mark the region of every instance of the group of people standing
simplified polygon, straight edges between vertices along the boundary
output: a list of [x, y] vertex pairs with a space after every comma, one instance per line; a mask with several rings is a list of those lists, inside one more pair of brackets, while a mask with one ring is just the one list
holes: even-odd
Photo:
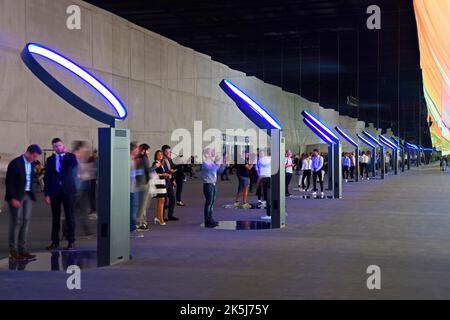
[[[313, 191], [312, 195], [316, 196], [318, 191], [317, 186], [317, 181], [319, 182], [320, 190], [320, 195], [324, 197], [323, 186], [324, 177], [326, 172], [326, 167], [324, 158], [318, 149], [314, 149], [313, 152], [307, 153], [303, 153], [298, 157], [294, 159], [292, 163], [287, 159], [286, 162], [286, 174], [291, 176], [292, 172], [290, 168], [295, 171], [299, 178], [298, 181], [298, 186], [302, 192], [309, 192], [310, 188], [310, 181], [312, 176], [313, 187]], [[290, 196], [288, 180], [290, 183], [290, 179], [286, 179], [286, 195]], [[289, 149], [286, 154], [286, 159], [292, 154]]]
[[148, 199], [155, 198], [155, 210], [152, 222], [157, 225], [166, 226], [166, 222], [180, 220], [174, 214], [176, 204], [181, 207], [185, 205], [181, 198], [185, 177], [183, 167], [179, 168], [172, 159], [171, 151], [171, 147], [167, 145], [163, 145], [160, 149], [155, 151], [152, 160], [150, 160], [150, 147], [147, 143], [139, 145], [133, 141], [130, 145], [130, 231], [132, 234], [136, 232], [149, 230], [149, 224], [147, 216]]
[[[91, 196], [90, 186], [94, 169], [89, 168], [95, 166], [95, 160], [91, 157], [87, 157], [86, 147], [83, 143], [75, 142], [73, 153], [67, 151], [64, 142], [59, 138], [54, 138], [51, 142], [54, 152], [46, 161], [43, 180], [45, 202], [50, 206], [52, 214], [51, 243], [46, 249], [51, 250], [58, 249], [60, 245], [61, 230], [68, 242], [65, 250], [75, 249], [75, 231], [76, 227], [75, 216], [76, 211], [83, 211]], [[38, 159], [42, 154], [42, 150], [37, 144], [31, 144], [22, 155], [14, 159], [9, 163], [5, 181], [6, 189], [5, 200], [8, 204], [10, 210], [9, 245], [10, 257], [17, 260], [26, 259], [34, 259], [35, 255], [29, 253], [27, 247], [27, 237], [31, 218], [33, 203], [36, 199], [35, 183], [37, 178], [36, 173], [36, 164]], [[64, 211], [64, 221], [63, 228], [61, 228], [61, 219], [62, 207]]]

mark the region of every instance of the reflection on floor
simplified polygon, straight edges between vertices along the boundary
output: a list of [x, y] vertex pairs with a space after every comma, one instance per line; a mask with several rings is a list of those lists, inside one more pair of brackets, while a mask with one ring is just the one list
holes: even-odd
[[16, 260], [7, 258], [0, 260], [0, 270], [23, 271], [63, 271], [67, 270], [67, 266], [76, 265], [82, 269], [93, 268], [97, 267], [97, 255], [96, 251], [90, 250], [60, 250], [62, 251], [41, 252], [36, 254], [36, 258], [31, 260]]
[[[249, 220], [245, 221], [219, 221], [219, 225], [213, 229], [232, 230], [259, 230], [270, 229], [271, 227], [271, 222], [265, 221], [258, 221]], [[204, 223], [200, 226], [204, 227]]]

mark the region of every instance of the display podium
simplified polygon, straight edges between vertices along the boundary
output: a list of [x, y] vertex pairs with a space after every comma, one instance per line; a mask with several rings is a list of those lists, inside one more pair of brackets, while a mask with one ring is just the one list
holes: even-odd
[[303, 110], [300, 114], [304, 117], [303, 122], [320, 138], [326, 143], [328, 144], [328, 170], [329, 190], [333, 190], [333, 198], [337, 199], [342, 198], [342, 160], [341, 153], [342, 149], [339, 137], [321, 121], [315, 116], [307, 110]]
[[[98, 214], [97, 253], [98, 266], [107, 266], [123, 261], [129, 260], [130, 254], [129, 242], [130, 230], [130, 181], [129, 177], [130, 165], [129, 147], [130, 143], [130, 130], [119, 128], [127, 116], [127, 111], [124, 105], [112, 91], [86, 70], [71, 60], [51, 49], [42, 45], [34, 43], [28, 43], [21, 52], [21, 58], [30, 71], [37, 77], [50, 89], [69, 104], [89, 117], [110, 127], [98, 129], [98, 148], [99, 152], [98, 175], [98, 195], [97, 210]], [[33, 57], [38, 56], [54, 63], [75, 75], [105, 99], [113, 110], [115, 115], [104, 112], [84, 100], [74, 93], [55, 78]]]
[[271, 228], [283, 228], [285, 225], [285, 164], [284, 160], [285, 148], [284, 139], [282, 135], [282, 128], [275, 118], [269, 114], [266, 110], [230, 81], [223, 79], [219, 85], [224, 92], [234, 101], [236, 105], [258, 128], [266, 131], [270, 138], [271, 164], [271, 170], [270, 187], [266, 209], [267, 215], [271, 215]]

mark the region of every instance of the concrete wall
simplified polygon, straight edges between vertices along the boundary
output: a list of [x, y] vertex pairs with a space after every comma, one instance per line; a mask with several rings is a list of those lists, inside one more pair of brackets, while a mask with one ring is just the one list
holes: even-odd
[[[341, 117], [333, 110], [326, 109], [297, 95], [285, 92], [254, 77], [248, 77], [243, 73], [211, 60], [211, 58], [152, 32], [141, 28], [108, 12], [78, 0], [0, 0], [0, 154], [18, 154], [28, 143], [37, 143], [49, 149], [51, 137], [59, 136], [67, 142], [77, 139], [86, 140], [96, 144], [98, 123], [77, 111], [49, 90], [24, 66], [19, 55], [26, 42], [31, 41], [46, 45], [64, 54], [89, 70], [117, 93], [129, 110], [129, 116], [124, 125], [131, 129], [134, 140], [149, 143], [153, 149], [170, 142], [171, 131], [178, 128], [192, 130], [194, 120], [203, 121], [203, 128], [217, 128], [223, 130], [230, 128], [249, 128], [253, 126], [221, 90], [218, 85], [223, 78], [229, 79], [247, 91], [252, 97], [270, 110], [283, 126], [288, 147], [297, 152], [307, 145], [322, 143], [301, 121], [300, 113], [304, 108], [318, 115], [331, 126], [339, 124], [350, 132], [361, 131], [364, 127], [364, 123], [348, 117]], [[46, 68], [71, 89], [103, 110], [110, 112], [105, 102], [77, 79], [52, 64], [42, 61]], [[67, 30], [66, 25], [66, 8], [72, 4], [78, 4], [82, 10], [81, 30]]]

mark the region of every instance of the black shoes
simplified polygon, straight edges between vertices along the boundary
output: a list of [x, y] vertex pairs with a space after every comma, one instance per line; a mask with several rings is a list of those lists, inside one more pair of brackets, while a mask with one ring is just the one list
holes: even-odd
[[65, 250], [71, 250], [75, 249], [75, 245], [74, 242], [69, 242], [67, 248], [66, 246]]
[[216, 221], [213, 221], [205, 223], [205, 228], [214, 228], [218, 226], [219, 224], [220, 223]]
[[46, 250], [54, 250], [59, 248], [59, 243], [52, 242], [50, 246], [46, 247]]
[[174, 216], [169, 216], [168, 219], [168, 221], [177, 221], [180, 219]]

